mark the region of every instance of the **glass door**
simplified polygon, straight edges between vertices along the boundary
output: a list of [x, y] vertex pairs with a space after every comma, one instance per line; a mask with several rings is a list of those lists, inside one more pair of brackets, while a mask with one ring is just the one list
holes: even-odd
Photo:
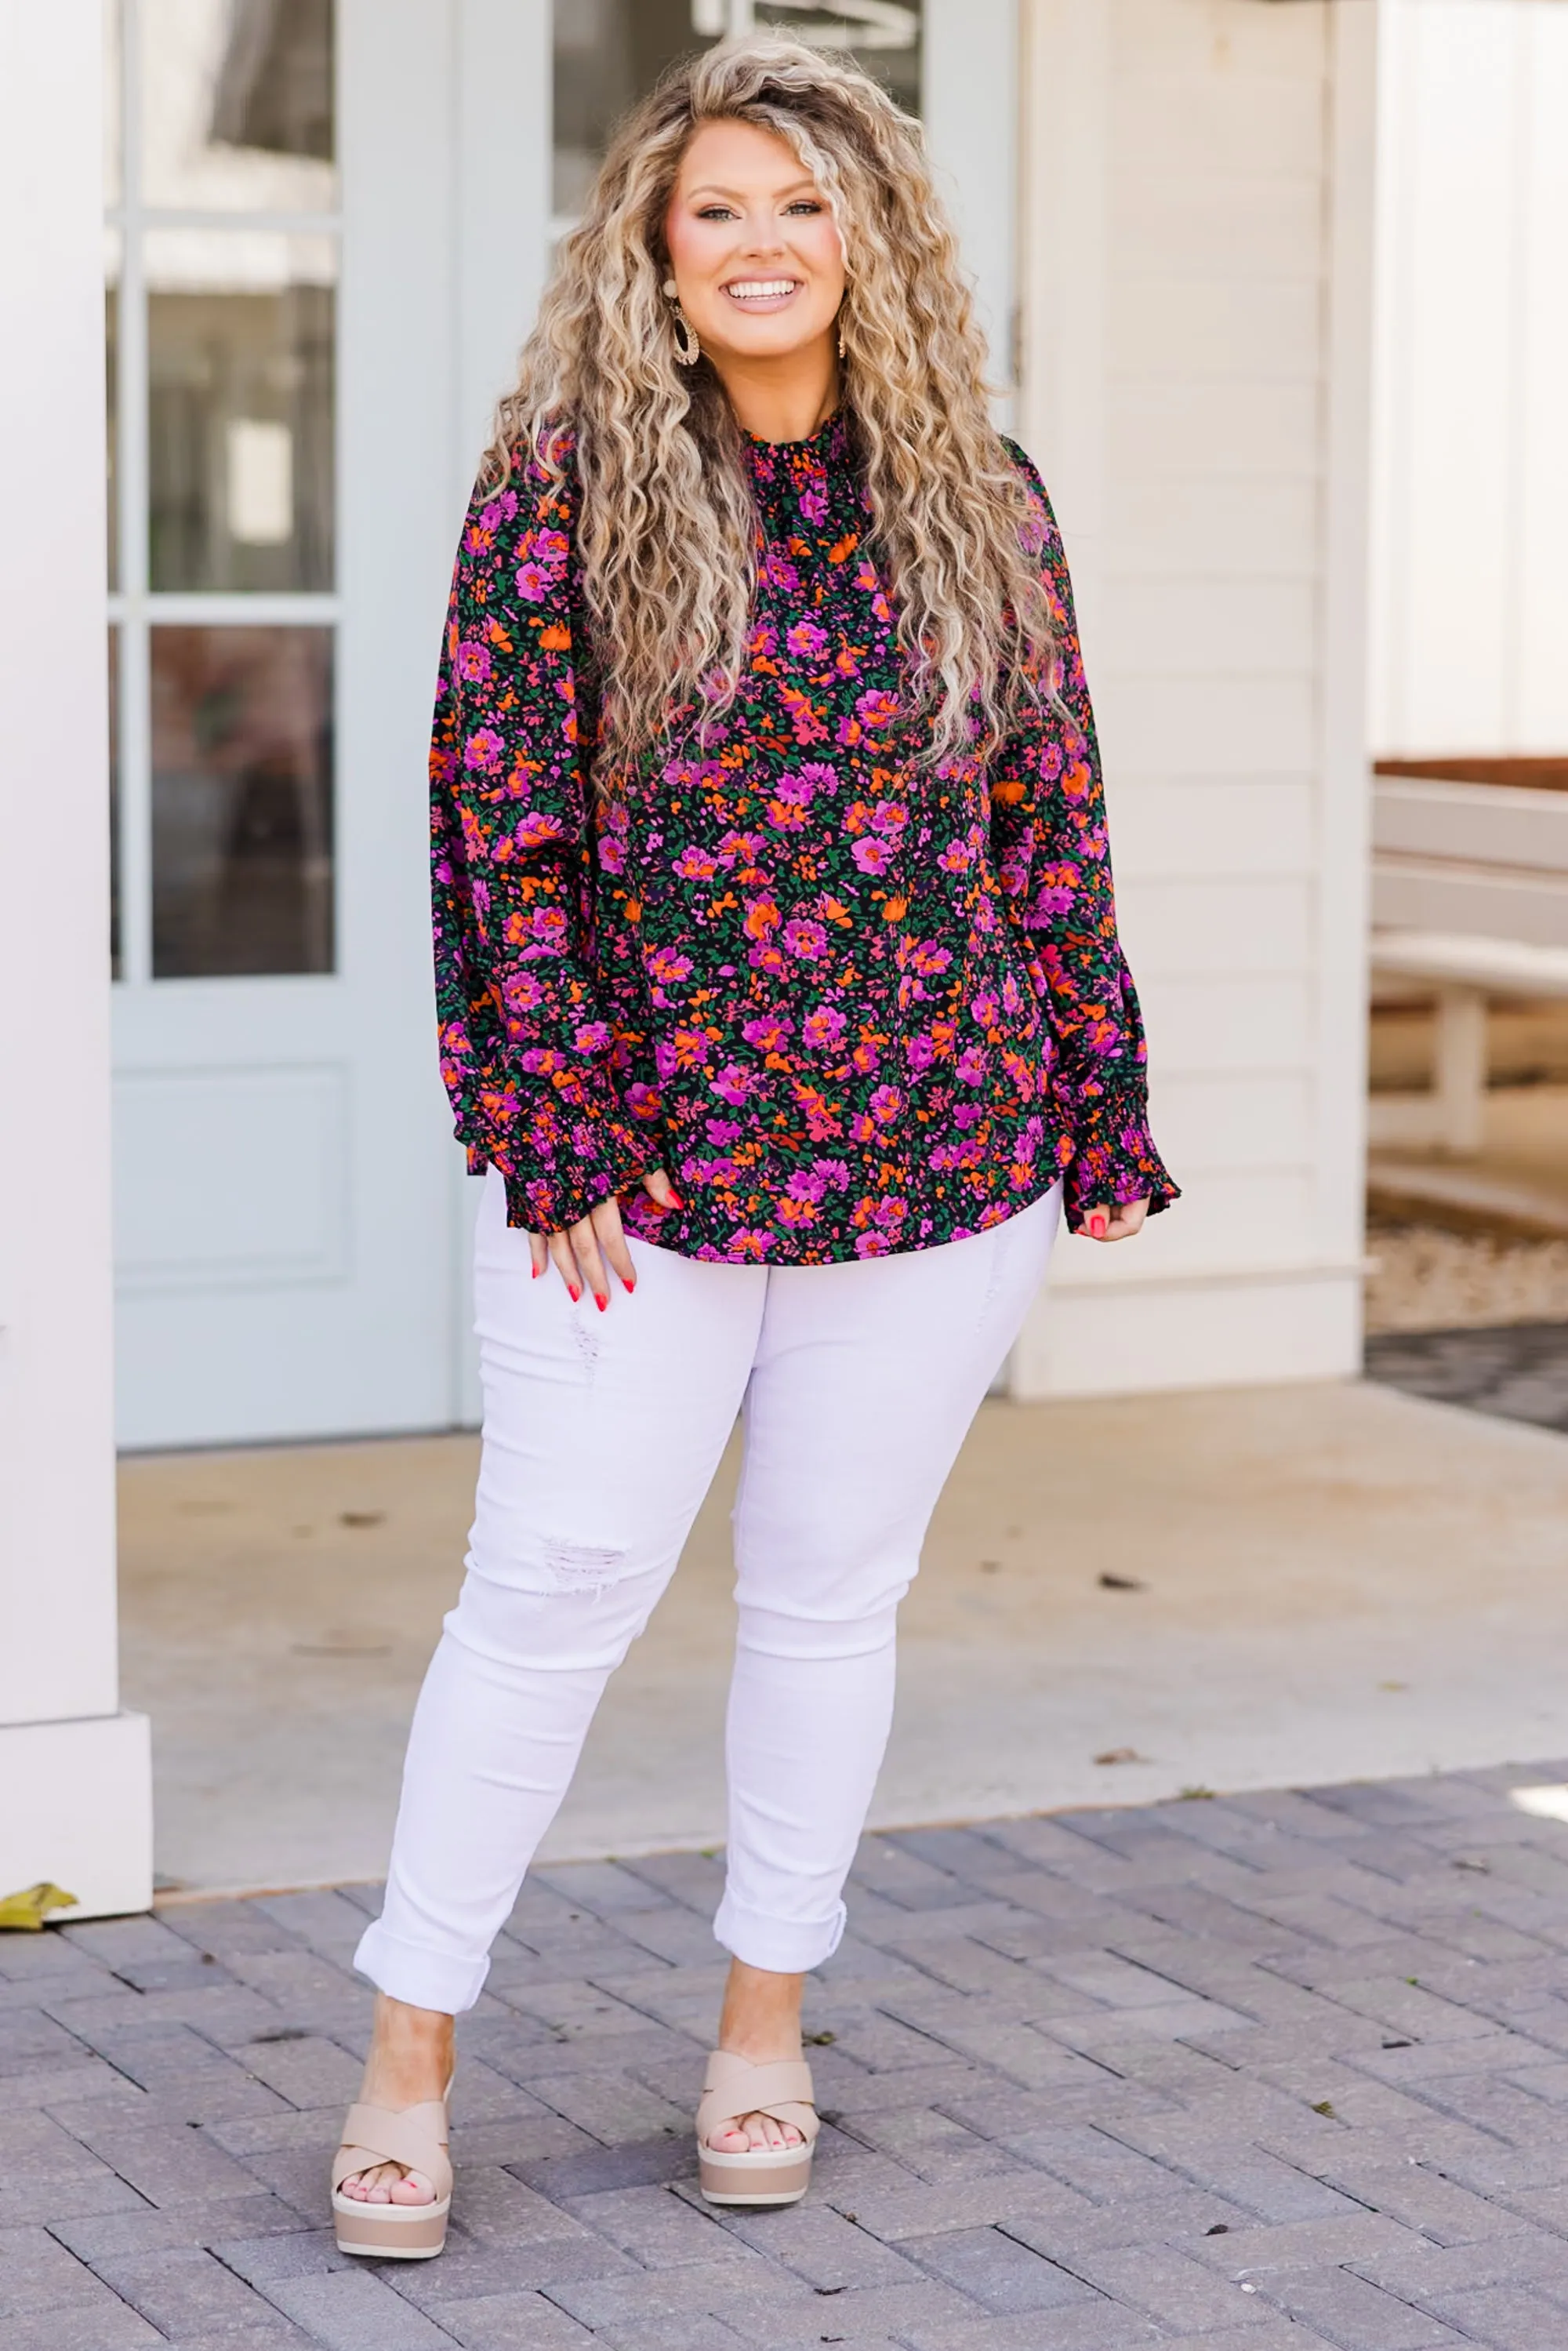
[[[424, 967], [421, 931], [357, 919], [363, 907], [397, 898], [419, 771], [368, 775], [361, 710], [344, 693], [344, 549], [363, 495], [345, 449], [339, 292], [355, 253], [354, 214], [375, 192], [345, 188], [337, 152], [341, 32], [329, 0], [109, 0], [106, 26], [117, 94], [110, 131], [107, 260], [111, 507], [110, 656], [114, 708], [116, 1170], [120, 1425], [129, 1445], [193, 1443], [425, 1425], [449, 1417], [439, 1127], [428, 1092], [429, 1042], [400, 1008]], [[395, 372], [408, 338], [387, 316], [387, 366]]]

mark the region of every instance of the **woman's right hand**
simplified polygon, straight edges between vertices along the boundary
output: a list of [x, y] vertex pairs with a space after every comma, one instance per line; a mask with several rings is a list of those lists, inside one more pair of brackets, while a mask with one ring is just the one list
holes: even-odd
[[[635, 1289], [635, 1275], [623, 1229], [618, 1200], [612, 1195], [597, 1204], [585, 1217], [565, 1228], [547, 1233], [529, 1231], [528, 1239], [534, 1277], [538, 1278], [553, 1261], [575, 1302], [589, 1290], [601, 1312], [610, 1305], [609, 1269], [618, 1276], [628, 1293]], [[643, 1187], [661, 1208], [682, 1205], [665, 1172], [661, 1167], [643, 1176]]]

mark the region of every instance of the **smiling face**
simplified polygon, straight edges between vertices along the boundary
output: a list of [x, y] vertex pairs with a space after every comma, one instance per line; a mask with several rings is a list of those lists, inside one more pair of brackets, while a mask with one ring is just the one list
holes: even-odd
[[666, 217], [665, 234], [679, 303], [710, 356], [745, 364], [792, 359], [814, 346], [833, 349], [834, 320], [846, 286], [841, 243], [832, 212], [789, 144], [772, 133], [737, 120], [702, 123], [685, 149]]

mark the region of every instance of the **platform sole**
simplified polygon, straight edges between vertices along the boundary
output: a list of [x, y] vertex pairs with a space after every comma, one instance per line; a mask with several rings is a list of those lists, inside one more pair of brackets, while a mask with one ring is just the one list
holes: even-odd
[[783, 2206], [800, 2201], [807, 2192], [811, 2176], [811, 2150], [790, 2149], [788, 2158], [782, 2161], [770, 2155], [725, 2154], [699, 2147], [699, 2187], [704, 2199], [711, 2204], [731, 2206]]
[[450, 2197], [430, 2206], [402, 2207], [374, 2206], [333, 2196], [333, 2216], [337, 2248], [340, 2252], [380, 2260], [424, 2260], [435, 2257], [444, 2250], [451, 2203]]

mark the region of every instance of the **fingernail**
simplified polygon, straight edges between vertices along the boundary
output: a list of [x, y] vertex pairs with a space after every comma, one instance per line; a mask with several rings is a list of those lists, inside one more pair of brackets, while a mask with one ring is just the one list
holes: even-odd
[[531, 1278], [535, 1280], [538, 1279], [539, 1269], [536, 1266], [531, 1268]]
[[1107, 1219], [1103, 1213], [1097, 1212], [1089, 1218], [1089, 1228], [1092, 1235], [1097, 1238], [1103, 1238], [1107, 1228]]
[[569, 1284], [569, 1294], [573, 1303], [578, 1302], [581, 1294], [580, 1288]]
[[623, 1287], [629, 1294], [634, 1290], [636, 1286], [635, 1277], [623, 1279]]
[[601, 1311], [606, 1311], [610, 1300], [607, 1295], [595, 1292], [595, 1302]]

